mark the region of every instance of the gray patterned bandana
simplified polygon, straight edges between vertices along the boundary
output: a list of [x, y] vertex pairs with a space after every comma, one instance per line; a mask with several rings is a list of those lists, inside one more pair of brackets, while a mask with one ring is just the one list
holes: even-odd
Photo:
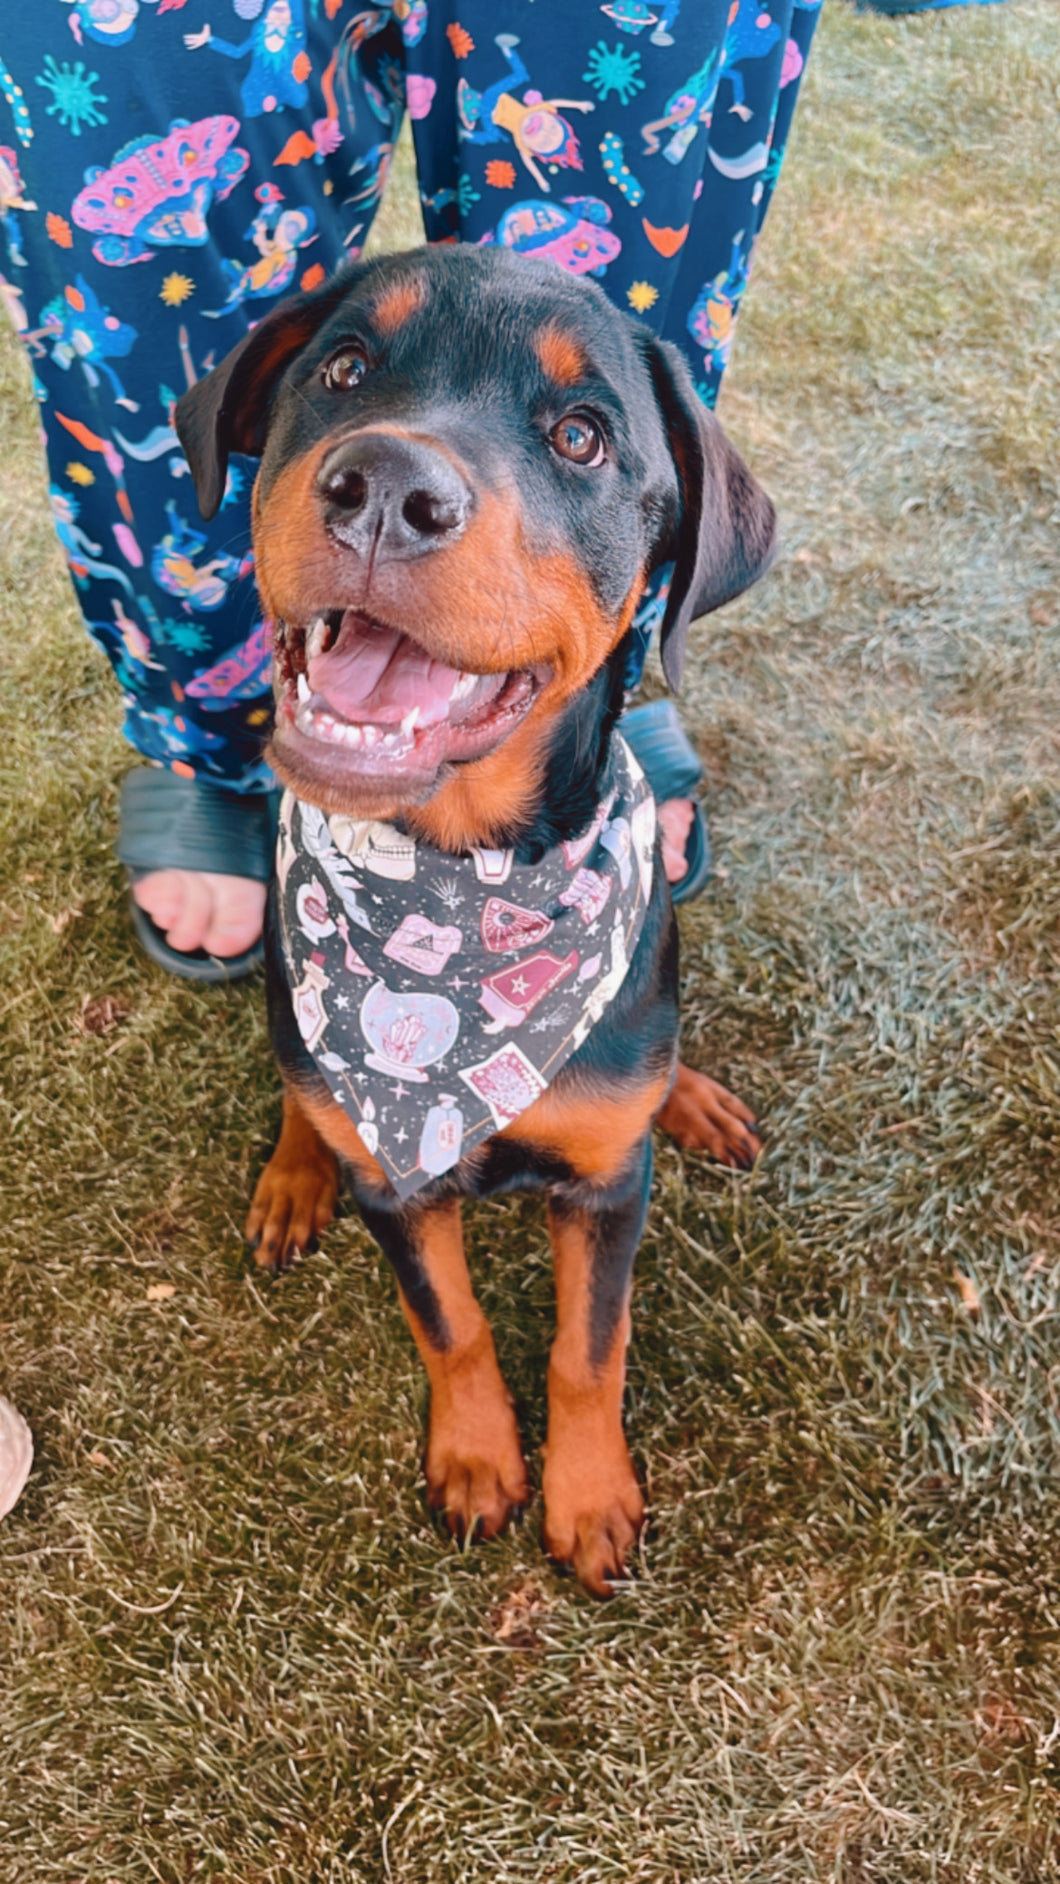
[[538, 1098], [603, 1013], [622, 983], [639, 938], [652, 885], [656, 805], [638, 763], [620, 736], [614, 736], [604, 797], [586, 831], [529, 865], [516, 864], [513, 852], [473, 848], [467, 855], [450, 855], [421, 844], [393, 825], [329, 816], [285, 792], [280, 813], [277, 866], [282, 945], [297, 1025], [320, 1072], [403, 1200], [446, 1171], [486, 1138], [508, 1126]]

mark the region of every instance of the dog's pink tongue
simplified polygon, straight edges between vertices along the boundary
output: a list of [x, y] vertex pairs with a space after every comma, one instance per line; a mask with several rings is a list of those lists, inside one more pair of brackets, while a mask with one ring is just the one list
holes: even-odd
[[355, 624], [344, 623], [336, 645], [328, 652], [308, 657], [307, 678], [311, 692], [323, 698], [336, 714], [353, 723], [400, 724], [414, 707], [417, 711], [416, 726], [426, 727], [448, 718], [453, 690], [461, 677], [459, 671], [436, 661], [397, 630], [384, 629], [359, 619]]

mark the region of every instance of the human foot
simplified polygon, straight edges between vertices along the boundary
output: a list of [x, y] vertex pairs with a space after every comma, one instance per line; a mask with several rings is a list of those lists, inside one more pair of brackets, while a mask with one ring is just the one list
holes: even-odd
[[667, 800], [657, 806], [657, 815], [660, 834], [663, 865], [667, 881], [672, 884], [680, 881], [688, 872], [686, 848], [694, 817], [694, 806], [690, 799], [676, 798]]
[[128, 869], [133, 923], [140, 942], [151, 959], [174, 975], [201, 982], [227, 982], [251, 973], [263, 957], [262, 931], [267, 885], [273, 869], [279, 792], [237, 794], [207, 781], [155, 766], [127, 772], [122, 784], [118, 854]]
[[171, 949], [184, 954], [199, 950], [222, 959], [237, 956], [254, 947], [262, 933], [267, 885], [254, 879], [220, 873], [170, 868], [149, 873], [131, 885], [134, 900], [164, 934]]
[[682, 728], [672, 701], [660, 699], [625, 711], [618, 728], [640, 764], [655, 795], [664, 870], [675, 905], [695, 899], [704, 888], [711, 871], [711, 853], [705, 817], [695, 794], [704, 773], [701, 761]]

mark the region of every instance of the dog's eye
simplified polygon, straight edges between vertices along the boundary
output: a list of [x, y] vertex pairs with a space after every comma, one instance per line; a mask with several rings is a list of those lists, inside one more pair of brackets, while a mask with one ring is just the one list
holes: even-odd
[[591, 468], [602, 465], [605, 455], [603, 435], [594, 420], [584, 413], [568, 414], [555, 425], [549, 436], [554, 450], [562, 457], [574, 463]]
[[324, 384], [329, 391], [352, 391], [364, 377], [368, 369], [366, 357], [360, 348], [348, 345], [335, 354], [326, 364], [323, 371]]

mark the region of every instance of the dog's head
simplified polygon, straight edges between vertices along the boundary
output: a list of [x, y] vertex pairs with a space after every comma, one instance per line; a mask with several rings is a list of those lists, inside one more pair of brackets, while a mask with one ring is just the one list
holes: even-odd
[[747, 588], [772, 560], [776, 525], [773, 507], [696, 393], [680, 353], [619, 312], [593, 284], [497, 249], [443, 246], [356, 265], [316, 292], [280, 305], [178, 403], [176, 421], [205, 517], [218, 510], [231, 451], [262, 458], [252, 504], [258, 587], [276, 634], [276, 722], [270, 758], [299, 795], [326, 808], [383, 818], [448, 801], [450, 838], [510, 823], [537, 781], [562, 712], [622, 643], [652, 570], [676, 562], [660, 643], [668, 681], [679, 682], [689, 623]]

